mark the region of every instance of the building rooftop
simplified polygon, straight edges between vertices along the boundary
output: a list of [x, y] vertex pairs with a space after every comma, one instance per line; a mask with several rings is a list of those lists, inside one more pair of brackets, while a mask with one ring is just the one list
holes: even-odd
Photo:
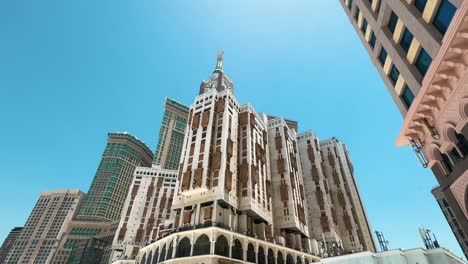
[[149, 147], [141, 140], [135, 136], [132, 135], [128, 132], [109, 132], [108, 135], [108, 137], [121, 138], [126, 138], [130, 140], [142, 148], [147, 152], [147, 154], [153, 157], [154, 154], [153, 153]]

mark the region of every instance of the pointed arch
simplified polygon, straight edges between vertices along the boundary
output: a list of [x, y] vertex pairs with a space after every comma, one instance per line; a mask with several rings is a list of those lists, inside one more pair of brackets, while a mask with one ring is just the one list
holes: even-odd
[[142, 259], [141, 258], [140, 264], [145, 264], [146, 262], [146, 253], [144, 253]]
[[156, 264], [160, 262], [158, 262], [159, 258], [159, 247], [158, 247], [155, 252], [153, 257], [153, 261], [152, 264]]
[[210, 241], [207, 235], [204, 234], [197, 238], [195, 245], [194, 243], [193, 256], [210, 254]]
[[284, 264], [284, 257], [282, 253], [283, 252], [278, 251], [277, 258], [277, 264]]
[[296, 260], [296, 264], [302, 264], [302, 258], [299, 256], [297, 256]]
[[241, 242], [237, 239], [235, 239], [232, 246], [231, 251], [232, 258], [240, 260], [243, 260], [243, 250]]
[[189, 238], [185, 237], [178, 243], [176, 251], [176, 256], [177, 258], [184, 257], [189, 257], [190, 255], [191, 247], [191, 243]]
[[165, 244], [162, 248], [159, 259], [159, 262], [161, 262], [165, 261], [166, 255], [166, 246]]
[[269, 249], [268, 250], [267, 263], [270, 264], [275, 264], [275, 259], [273, 250], [271, 248]]
[[151, 264], [152, 263], [152, 259], [153, 255], [152, 256], [152, 251], [150, 251], [148, 256], [147, 259], [146, 264]]
[[215, 254], [227, 257], [229, 257], [229, 247], [228, 242], [225, 236], [224, 235], [220, 235], [217, 239], [215, 245]]
[[251, 243], [248, 244], [247, 257], [247, 261], [249, 262], [256, 263], [256, 256], [255, 252], [254, 247]]
[[171, 242], [168, 249], [167, 253], [166, 260], [168, 260], [172, 259], [173, 255], [173, 241], [171, 241]]
[[262, 246], [259, 246], [258, 248], [257, 259], [257, 263], [262, 264], [266, 264], [266, 263], [265, 260], [266, 262], [265, 254], [264, 250]]

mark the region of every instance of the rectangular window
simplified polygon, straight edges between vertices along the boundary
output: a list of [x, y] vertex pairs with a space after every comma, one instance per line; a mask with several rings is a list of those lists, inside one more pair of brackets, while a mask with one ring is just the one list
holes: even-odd
[[379, 61], [380, 61], [382, 65], [384, 65], [387, 57], [388, 55], [385, 49], [382, 46], [379, 56]]
[[412, 33], [407, 29], [409, 28], [405, 28], [400, 44], [400, 45], [406, 53], [407, 53], [409, 49], [413, 39], [414, 38]]
[[377, 0], [378, 2], [376, 10], [377, 14], [378, 13], [380, 12], [380, 8], [381, 6], [382, 0]]
[[406, 85], [404, 89], [403, 90], [401, 97], [402, 98], [404, 102], [408, 109], [410, 107], [413, 101], [415, 96], [414, 95], [410, 88]]
[[456, 7], [451, 3], [447, 0], [442, 0], [440, 4], [439, 8], [434, 19], [433, 24], [437, 29], [440, 33], [445, 34], [456, 11]]
[[350, 10], [351, 10], [353, 2], [353, 0], [349, 0], [348, 3], [348, 5], [347, 5]]
[[376, 43], [376, 37], [373, 31], [371, 34], [370, 42], [369, 42], [372, 48], [374, 48]]
[[432, 59], [426, 51], [422, 48], [418, 57], [415, 64], [418, 70], [424, 77], [427, 72], [429, 67], [432, 62]]
[[354, 17], [356, 22], [358, 21], [359, 17], [360, 11], [358, 7], [356, 7], [356, 9]]
[[421, 13], [424, 12], [425, 7], [427, 3], [427, 0], [415, 0], [414, 5]]
[[366, 19], [363, 19], [363, 24], [361, 30], [365, 35], [368, 25], [368, 23]]
[[388, 24], [388, 27], [391, 32], [394, 33], [398, 20], [398, 16], [392, 11]]
[[399, 77], [400, 73], [398, 69], [397, 69], [395, 65], [392, 65], [389, 75], [391, 82], [392, 80], [393, 85], [395, 85]]

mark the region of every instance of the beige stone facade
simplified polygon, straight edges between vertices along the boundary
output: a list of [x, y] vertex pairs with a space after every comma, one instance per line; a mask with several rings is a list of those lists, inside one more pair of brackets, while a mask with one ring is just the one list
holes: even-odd
[[174, 222], [170, 217], [172, 205], [172, 201], [174, 194], [178, 172], [174, 170], [165, 170], [158, 166], [154, 166], [150, 168], [144, 167], [138, 167], [135, 171], [133, 181], [124, 206], [116, 234], [113, 240], [111, 261], [115, 261], [121, 259], [134, 259], [138, 253], [139, 249], [154, 241], [158, 236], [159, 230], [163, 230]]
[[332, 196], [330, 189], [331, 183], [328, 179], [325, 173], [324, 161], [318, 138], [311, 130], [298, 135], [298, 145], [301, 161], [303, 179], [306, 198], [308, 213], [307, 217], [310, 237], [317, 241], [321, 252], [329, 256], [342, 253], [342, 244], [337, 224], [334, 216]]
[[324, 165], [322, 169], [327, 178], [329, 185], [333, 207], [332, 211], [333, 217], [336, 222], [338, 232], [342, 242], [342, 247], [345, 253], [364, 251], [376, 251], [375, 245], [360, 194], [355, 180], [353, 167], [348, 150], [345, 144], [335, 138], [320, 141], [320, 146]]
[[53, 190], [55, 191], [42, 192], [26, 223], [9, 254], [5, 263], [11, 264], [22, 263], [36, 263], [40, 264], [53, 263], [57, 263], [52, 261], [58, 246], [56, 241], [60, 241], [63, 235], [68, 228], [70, 222], [76, 214], [77, 210], [81, 204], [84, 197], [84, 193], [78, 190]]

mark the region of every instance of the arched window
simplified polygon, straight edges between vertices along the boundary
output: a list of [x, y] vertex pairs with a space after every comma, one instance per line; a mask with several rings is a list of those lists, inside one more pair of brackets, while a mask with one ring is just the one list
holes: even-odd
[[296, 264], [302, 264], [302, 261], [300, 256], [297, 256], [296, 260]]
[[442, 160], [442, 161], [444, 165], [450, 174], [453, 170], [453, 164], [451, 160], [450, 161], [449, 157], [444, 153], [441, 154]]
[[457, 145], [457, 148], [461, 151], [463, 156], [466, 157], [468, 153], [468, 142], [463, 134], [458, 134], [457, 132], [456, 137], [457, 141], [458, 141], [456, 145]]
[[171, 242], [168, 249], [167, 254], [166, 260], [168, 260], [172, 259], [173, 251], [173, 241], [171, 241]]
[[268, 264], [275, 264], [275, 260], [273, 251], [274, 250], [270, 249], [268, 251], [267, 261], [268, 259]]
[[243, 260], [243, 252], [242, 245], [240, 241], [236, 239], [237, 240], [234, 240], [232, 247], [232, 258], [240, 260]]
[[306, 257], [305, 260], [305, 264], [309, 264], [309, 261]]
[[179, 242], [176, 252], [176, 257], [178, 258], [182, 257], [186, 257], [190, 256], [191, 246], [190, 240], [186, 237]]
[[146, 254], [145, 252], [140, 262], [140, 264], [145, 264], [146, 262]]
[[279, 251], [278, 250], [277, 259], [277, 264], [284, 264], [284, 259], [283, 254]]
[[210, 254], [210, 243], [209, 239], [207, 235], [203, 234], [196, 240], [193, 251], [193, 256]]
[[157, 248], [154, 254], [153, 259], [153, 263], [151, 264], [156, 264], [160, 262], [158, 262], [159, 258], [159, 248]]
[[257, 257], [258, 262], [257, 263], [261, 264], [265, 264], [265, 254], [264, 250], [262, 246], [259, 246], [258, 251], [258, 259]]
[[222, 235], [220, 235], [217, 239], [215, 245], [215, 254], [227, 257], [229, 257], [229, 247], [227, 239]]
[[254, 248], [252, 244], [250, 242], [248, 245], [247, 257], [247, 261], [249, 262], [256, 263], [256, 256]]
[[146, 264], [151, 264], [152, 260], [152, 251], [150, 251], [150, 252], [147, 259]]
[[166, 253], [166, 245], [164, 245], [161, 251], [159, 259], [159, 262], [161, 262], [165, 261]]
[[286, 260], [286, 264], [294, 264], [294, 262], [293, 257], [289, 254], [288, 253]]

